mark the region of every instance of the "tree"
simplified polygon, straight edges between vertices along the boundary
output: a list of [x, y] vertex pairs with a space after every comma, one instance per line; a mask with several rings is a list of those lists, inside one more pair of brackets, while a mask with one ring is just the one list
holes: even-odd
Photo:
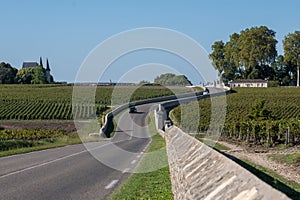
[[239, 60], [241, 65], [245, 67], [244, 76], [246, 79], [248, 75], [255, 67], [259, 68], [263, 66], [268, 66], [275, 61], [277, 54], [276, 46], [277, 42], [275, 38], [275, 31], [268, 29], [265, 25], [260, 27], [253, 27], [249, 29], [242, 30], [238, 42], [238, 46], [240, 51], [239, 54]]
[[11, 84], [15, 83], [15, 77], [17, 73], [18, 70], [17, 69], [12, 67], [10, 64], [2, 62], [1, 64], [0, 62], [0, 84]]
[[186, 76], [182, 75], [175, 76], [177, 75], [170, 73], [165, 73], [167, 74], [163, 74], [155, 78], [154, 82], [155, 84], [166, 85], [179, 85], [181, 86], [192, 85], [191, 83]]
[[146, 80], [143, 80], [139, 82], [138, 85], [147, 85], [152, 84], [150, 82]]
[[300, 56], [300, 31], [295, 31], [294, 33], [290, 33], [286, 36], [285, 37], [283, 41], [284, 51], [284, 57], [286, 62], [291, 62], [289, 63], [297, 67], [297, 86], [299, 86], [299, 74]]
[[42, 66], [38, 66], [34, 68], [33, 67], [33, 72], [32, 79], [30, 83], [33, 84], [43, 84], [47, 83], [46, 77], [45, 74], [46, 73], [44, 68]]
[[209, 53], [209, 57], [212, 61], [212, 63], [214, 67], [218, 72], [220, 78], [224, 70], [225, 62], [225, 45], [223, 41], [216, 41], [211, 47], [213, 51], [210, 55]]
[[241, 67], [239, 59], [239, 46], [238, 44], [239, 34], [235, 33], [234, 32], [231, 36], [230, 34], [230, 39], [225, 45], [225, 60], [224, 73], [222, 77], [225, 82], [227, 82], [240, 78], [241, 74]]
[[16, 79], [17, 83], [26, 84], [30, 84], [32, 80], [33, 74], [33, 68], [23, 68], [19, 70], [16, 75]]

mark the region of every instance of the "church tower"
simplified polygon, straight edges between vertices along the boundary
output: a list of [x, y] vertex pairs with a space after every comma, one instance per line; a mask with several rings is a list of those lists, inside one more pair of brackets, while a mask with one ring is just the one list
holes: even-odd
[[51, 83], [51, 77], [49, 63], [48, 58], [47, 57], [46, 66], [46, 79], [48, 83]]
[[44, 67], [43, 66], [42, 57], [40, 57], [40, 64], [39, 62], [40, 66]]

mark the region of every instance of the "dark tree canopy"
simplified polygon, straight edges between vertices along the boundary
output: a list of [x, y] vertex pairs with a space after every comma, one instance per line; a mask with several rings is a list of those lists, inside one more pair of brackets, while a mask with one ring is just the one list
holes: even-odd
[[0, 84], [11, 84], [15, 83], [15, 78], [18, 70], [17, 69], [12, 67], [10, 64], [2, 62], [1, 64], [0, 62]]

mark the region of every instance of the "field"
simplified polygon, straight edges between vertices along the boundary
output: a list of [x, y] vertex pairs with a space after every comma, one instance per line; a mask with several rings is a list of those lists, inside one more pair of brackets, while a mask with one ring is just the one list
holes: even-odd
[[[190, 91], [189, 89], [178, 87], [174, 87], [170, 89], [157, 86], [138, 87], [124, 86], [100, 86], [96, 87], [95, 95], [90, 100], [85, 93], [91, 91], [90, 88], [95, 89], [95, 87], [88, 87], [87, 85], [77, 86], [80, 92], [83, 92], [75, 104], [72, 100], [73, 90], [73, 86], [65, 85], [0, 85], [0, 151], [10, 151], [2, 155], [7, 155], [24, 152], [24, 148], [33, 148], [37, 151], [39, 146], [47, 146], [52, 147], [65, 145], [80, 142], [78, 135], [80, 135], [81, 140], [90, 133], [98, 132], [101, 125], [101, 117], [113, 106], [138, 100], [176, 94]], [[77, 122], [75, 128], [74, 117], [77, 119], [83, 119], [83, 121]]]
[[[0, 120], [72, 120], [74, 117], [72, 113], [72, 109], [78, 118], [83, 118], [85, 119], [94, 118], [109, 108], [107, 106], [126, 103], [126, 99], [132, 101], [163, 96], [172, 95], [172, 91], [163, 87], [142, 87], [137, 89], [134, 87], [113, 87], [107, 86], [97, 87], [95, 95], [95, 101], [92, 101], [81, 98], [79, 103], [74, 104], [72, 108], [72, 102], [73, 86], [45, 85], [0, 85]], [[174, 91], [179, 93], [186, 92], [188, 89], [180, 88], [175, 88]], [[88, 86], [80, 86], [82, 91], [88, 90]]]
[[[226, 138], [231, 138], [248, 142], [253, 142], [257, 144], [265, 144], [274, 145], [280, 143], [299, 143], [300, 139], [300, 88], [240, 88], [233, 91], [226, 98], [227, 103], [225, 124], [222, 130], [209, 130], [210, 119], [211, 115], [211, 100], [209, 99], [200, 100], [199, 102], [195, 102], [176, 108], [171, 114], [174, 120], [180, 127], [189, 132], [197, 132], [214, 131]], [[181, 108], [188, 110], [193, 107], [193, 105], [198, 104], [200, 111], [200, 121], [192, 110], [189, 111], [190, 120], [181, 120]], [[253, 114], [256, 104], [260, 101], [266, 102], [259, 112], [255, 113], [254, 117], [249, 117]], [[254, 118], [261, 113], [267, 113], [265, 118], [261, 117]], [[221, 107], [222, 105], [216, 105]]]

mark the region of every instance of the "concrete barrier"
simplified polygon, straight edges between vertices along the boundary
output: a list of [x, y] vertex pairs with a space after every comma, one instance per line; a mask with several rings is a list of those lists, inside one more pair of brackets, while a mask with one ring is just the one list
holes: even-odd
[[173, 125], [171, 128], [166, 128], [166, 132], [164, 134], [161, 130], [160, 133], [166, 140], [168, 159], [170, 167], [172, 190], [175, 200], [188, 199], [204, 199], [208, 200], [213, 199], [223, 199], [246, 200], [263, 199], [267, 200], [274, 199], [278, 200], [283, 199], [290, 199], [282, 193], [276, 190], [231, 160], [185, 133]]
[[[225, 95], [217, 89], [211, 89], [211, 95], [198, 96], [194, 98], [189, 97], [161, 103], [160, 109], [155, 110], [155, 117], [159, 134], [166, 140], [167, 151], [171, 177], [173, 195], [175, 200], [198, 199], [222, 199], [246, 200], [263, 199], [267, 200], [272, 199], [289, 199], [286, 195], [276, 190], [228, 158], [185, 133], [175, 126], [168, 127], [164, 127], [164, 120], [168, 118], [166, 110], [171, 109], [182, 103], [187, 103], [191, 101], [214, 96]], [[226, 91], [227, 95], [230, 91]]]
[[132, 106], [137, 106], [147, 104], [163, 102], [167, 101], [171, 101], [169, 105], [179, 105], [175, 103], [175, 102], [181, 99], [186, 99], [188, 98], [196, 100], [198, 96], [199, 97], [202, 96], [203, 92], [195, 92], [197, 93], [192, 92], [190, 93], [189, 93], [174, 95], [162, 97], [155, 98], [138, 101], [125, 104], [121, 105], [112, 111], [108, 113], [105, 117], [105, 122], [101, 128], [99, 132], [99, 136], [100, 135], [103, 137], [109, 137], [111, 130], [110, 131], [110, 126], [113, 126], [113, 117]]

